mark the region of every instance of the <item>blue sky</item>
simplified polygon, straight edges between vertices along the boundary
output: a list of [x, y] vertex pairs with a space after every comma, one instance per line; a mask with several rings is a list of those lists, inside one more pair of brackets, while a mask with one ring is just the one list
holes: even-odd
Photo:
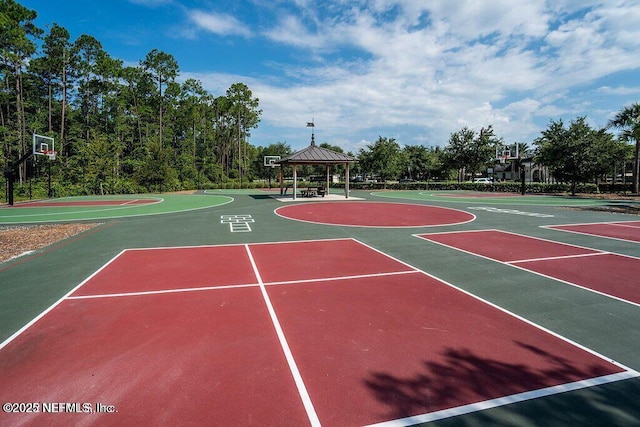
[[195, 77], [214, 95], [222, 95], [233, 82], [245, 82], [260, 101], [262, 120], [249, 141], [255, 146], [284, 141], [297, 150], [309, 144], [310, 133], [304, 124], [314, 119], [317, 142], [328, 142], [354, 152], [382, 136], [396, 139], [401, 145], [445, 146], [450, 134], [466, 126], [476, 130], [490, 124], [505, 142], [532, 142], [553, 118], [568, 121], [584, 115], [592, 126], [600, 128], [623, 106], [640, 101], [640, 0], [321, 0], [63, 0], [18, 0], [21, 4], [38, 12], [37, 25], [45, 29], [54, 22], [70, 30], [72, 41], [84, 33], [96, 37], [111, 56], [136, 65], [154, 48], [172, 54], [178, 62], [182, 80]]

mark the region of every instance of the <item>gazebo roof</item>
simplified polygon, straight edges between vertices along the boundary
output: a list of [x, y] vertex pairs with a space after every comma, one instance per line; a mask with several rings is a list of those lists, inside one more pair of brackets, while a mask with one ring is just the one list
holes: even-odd
[[353, 163], [357, 162], [357, 158], [325, 148], [317, 146], [312, 142], [311, 145], [284, 158], [279, 161], [279, 163], [290, 164], [334, 164]]

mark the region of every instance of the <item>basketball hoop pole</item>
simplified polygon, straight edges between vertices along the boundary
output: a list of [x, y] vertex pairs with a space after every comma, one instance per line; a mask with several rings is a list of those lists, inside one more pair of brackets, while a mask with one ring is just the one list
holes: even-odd
[[268, 182], [269, 188], [271, 188], [271, 181], [273, 170], [276, 166], [279, 166], [278, 162], [282, 158], [278, 155], [265, 155], [263, 159], [263, 163], [264, 167], [269, 167]]
[[33, 153], [31, 152], [27, 152], [16, 162], [12, 164], [9, 161], [7, 168], [4, 173], [5, 177], [7, 181], [7, 202], [11, 207], [14, 203], [14, 175], [17, 171], [20, 165], [28, 159]]
[[[49, 161], [47, 161], [47, 165], [48, 183], [48, 198], [51, 198], [52, 196], [51, 183], [51, 157], [49, 157]], [[53, 155], [54, 157], [52, 158], [55, 158], [55, 154]]]

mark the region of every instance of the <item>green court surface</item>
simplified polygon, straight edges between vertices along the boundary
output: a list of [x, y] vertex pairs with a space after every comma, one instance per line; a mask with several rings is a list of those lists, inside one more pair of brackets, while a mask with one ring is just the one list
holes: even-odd
[[608, 201], [592, 199], [581, 197], [539, 195], [520, 195], [512, 193], [500, 193], [465, 191], [424, 191], [396, 191], [374, 192], [372, 194], [379, 197], [396, 198], [421, 201], [484, 204], [488, 203], [498, 205], [521, 205], [544, 206], [591, 206], [606, 205]]
[[219, 195], [228, 195], [239, 194], [250, 195], [255, 194], [253, 195], [260, 194], [274, 194], [279, 193], [279, 188], [274, 188], [270, 189], [216, 189], [204, 190], [204, 194]]
[[[475, 216], [475, 220], [453, 225], [371, 228], [295, 221], [275, 214], [276, 209], [296, 202], [283, 203], [270, 196], [278, 191], [246, 190], [209, 190], [190, 195], [143, 195], [111, 198], [116, 200], [157, 199], [163, 202], [93, 206], [0, 207], [0, 223], [6, 225], [35, 222], [100, 220], [102, 225], [33, 253], [0, 264], [0, 343], [8, 339], [126, 249], [303, 241], [326, 239], [353, 239], [424, 272], [486, 302], [580, 346], [640, 372], [640, 305], [572, 285], [567, 282], [416, 237], [421, 234], [485, 230], [499, 230], [561, 244], [576, 246], [635, 259], [640, 258], [640, 243], [560, 231], [547, 227], [555, 225], [639, 221], [639, 216], [599, 211], [588, 208], [617, 202], [566, 197], [480, 194], [472, 192], [391, 191], [387, 192], [352, 191], [352, 196], [371, 202], [426, 205], [462, 211]], [[427, 424], [442, 426], [626, 425], [640, 425], [640, 377], [552, 395], [453, 416]], [[392, 411], [400, 399], [412, 396], [421, 385], [421, 371], [379, 394]], [[294, 257], [273, 260], [274, 268], [291, 269], [299, 259], [307, 259], [315, 254], [300, 253]], [[465, 344], [451, 337], [451, 349], [465, 355]], [[556, 360], [556, 373], [571, 368], [571, 360]], [[474, 360], [459, 361], [472, 371], [484, 369]], [[73, 198], [53, 201], [106, 200], [110, 198]], [[335, 209], [357, 202], [335, 201]], [[518, 254], [521, 247], [506, 247], [507, 252]], [[425, 387], [417, 394], [428, 399], [429, 391]], [[315, 204], [300, 200], [311, 212]], [[379, 209], [372, 209], [370, 215], [380, 215]], [[344, 253], [344, 262], [348, 264], [350, 254]], [[452, 394], [465, 392], [458, 389], [450, 389]], [[412, 319], [420, 313], [406, 313]]]
[[96, 220], [175, 213], [207, 208], [232, 202], [233, 198], [221, 195], [194, 195], [163, 194], [159, 195], [94, 196], [61, 198], [57, 199], [18, 203], [13, 206], [6, 206], [0, 207], [0, 224], [37, 223], [51, 222]]

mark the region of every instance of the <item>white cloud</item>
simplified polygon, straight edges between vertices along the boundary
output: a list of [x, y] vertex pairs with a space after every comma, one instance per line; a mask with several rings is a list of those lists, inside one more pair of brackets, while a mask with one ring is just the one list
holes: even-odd
[[276, 26], [264, 33], [267, 37], [276, 42], [298, 47], [309, 48], [318, 48], [322, 47], [326, 44], [326, 40], [321, 36], [310, 32], [296, 16], [288, 15], [281, 18]]
[[468, 41], [487, 36], [495, 33], [509, 35], [540, 36], [546, 32], [548, 16], [545, 10], [545, 2], [541, 0], [532, 0], [523, 2], [508, 0], [440, 0], [429, 2], [422, 2], [418, 0], [413, 2], [409, 1], [410, 6], [406, 9], [414, 11], [419, 8], [418, 4], [424, 4], [423, 8], [429, 13], [433, 21], [441, 21], [448, 25], [449, 32], [464, 41]]
[[211, 12], [206, 12], [199, 10], [191, 10], [187, 12], [189, 19], [201, 29], [221, 36], [234, 36], [251, 37], [251, 30], [234, 17], [230, 15]]
[[610, 95], [618, 95], [622, 96], [631, 95], [640, 95], [640, 87], [634, 87], [620, 86], [616, 87], [602, 86], [597, 89], [597, 92]]
[[[406, 137], [402, 144], [444, 145], [450, 133], [465, 125], [476, 128], [493, 124], [497, 134], [510, 141], [531, 141], [540, 130], [537, 121], [567, 114], [584, 115], [589, 107], [583, 96], [573, 99], [575, 90], [619, 71], [640, 69], [637, 41], [640, 37], [640, 8], [637, 1], [619, 1], [614, 5], [578, 0], [543, 1], [481, 0], [425, 0], [363, 1], [323, 3], [320, 11], [314, 2], [276, 2], [274, 7], [288, 5], [275, 24], [261, 33], [272, 43], [291, 47], [307, 60], [286, 64], [278, 82], [271, 76], [251, 79], [250, 87], [260, 99], [264, 125], [294, 131], [312, 117], [331, 141], [344, 141], [352, 149], [379, 135]], [[201, 13], [191, 17], [202, 27], [218, 33], [231, 33], [231, 28], [244, 27], [231, 17]], [[599, 86], [600, 93], [637, 94], [638, 88], [620, 85], [614, 88]], [[228, 76], [214, 75], [199, 77], [215, 88]], [[422, 130], [418, 132], [403, 132], [405, 128]], [[346, 51], [352, 56], [337, 55]], [[306, 8], [304, 14], [295, 8]]]

